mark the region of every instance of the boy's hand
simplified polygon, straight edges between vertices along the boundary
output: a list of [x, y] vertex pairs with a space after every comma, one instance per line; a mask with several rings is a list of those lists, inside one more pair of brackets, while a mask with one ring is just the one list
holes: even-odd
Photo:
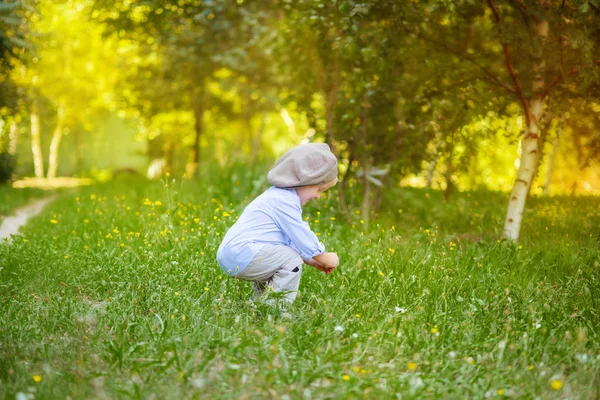
[[332, 273], [335, 268], [336, 267], [327, 266], [319, 262], [314, 259], [306, 260], [308, 259], [303, 259], [304, 263], [308, 265], [312, 266], [328, 275]]
[[314, 257], [314, 261], [315, 260], [325, 266], [334, 268], [338, 266], [339, 264], [339, 259], [338, 255], [334, 252], [325, 252], [321, 254]]

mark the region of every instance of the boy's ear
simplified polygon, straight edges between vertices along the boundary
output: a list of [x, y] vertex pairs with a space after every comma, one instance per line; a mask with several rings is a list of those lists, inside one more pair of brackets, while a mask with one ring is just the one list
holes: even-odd
[[336, 177], [335, 179], [334, 179], [319, 186], [319, 190], [324, 191], [325, 191], [337, 184], [338, 180]]

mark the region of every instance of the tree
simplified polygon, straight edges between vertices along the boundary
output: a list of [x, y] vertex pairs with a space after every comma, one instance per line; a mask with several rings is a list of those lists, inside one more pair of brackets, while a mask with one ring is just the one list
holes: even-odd
[[[154, 62], [147, 63], [143, 75], [134, 80], [131, 92], [134, 107], [143, 110], [147, 118], [158, 110], [162, 112], [186, 109], [193, 111], [194, 121], [194, 139], [187, 170], [188, 177], [194, 177], [200, 158], [200, 141], [204, 133], [205, 115], [210, 101], [216, 100], [209, 90], [210, 83], [216, 80], [215, 74], [223, 68], [244, 73], [249, 68], [255, 68], [246, 56], [252, 51], [255, 56], [260, 48], [259, 38], [265, 31], [267, 13], [263, 11], [261, 2], [246, 4], [241, 3], [233, 5], [224, 0], [212, 0], [203, 2], [183, 1], [173, 4], [155, 0], [141, 2], [96, 0], [93, 16], [114, 28], [120, 35], [137, 43], [141, 50], [147, 50]], [[166, 93], [163, 99], [156, 99], [156, 93], [162, 90]]]

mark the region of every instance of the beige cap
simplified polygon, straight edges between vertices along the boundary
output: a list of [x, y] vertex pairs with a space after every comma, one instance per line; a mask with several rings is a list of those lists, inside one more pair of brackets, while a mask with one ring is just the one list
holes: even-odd
[[268, 180], [271, 185], [282, 188], [291, 188], [312, 185], [320, 185], [327, 184], [331, 186], [337, 182], [337, 177], [338, 171], [337, 160], [327, 144], [323, 143], [309, 143], [296, 146], [288, 151], [278, 159], [273, 167], [268, 174]]

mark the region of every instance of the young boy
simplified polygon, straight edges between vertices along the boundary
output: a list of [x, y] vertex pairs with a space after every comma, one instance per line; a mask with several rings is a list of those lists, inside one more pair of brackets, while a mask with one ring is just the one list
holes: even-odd
[[317, 143], [310, 143], [294, 147], [279, 158], [268, 174], [268, 181], [272, 186], [250, 203], [237, 221], [227, 232], [217, 252], [217, 262], [227, 274], [236, 278], [253, 282], [254, 290], [253, 300], [259, 300], [269, 287], [275, 292], [282, 292], [285, 300], [290, 303], [295, 300], [300, 281], [303, 263], [314, 267], [329, 275], [339, 264], [339, 259], [336, 253], [327, 253], [309, 226], [302, 218], [302, 206], [312, 199], [319, 199], [320, 193], [337, 184], [337, 160], [327, 144]]

